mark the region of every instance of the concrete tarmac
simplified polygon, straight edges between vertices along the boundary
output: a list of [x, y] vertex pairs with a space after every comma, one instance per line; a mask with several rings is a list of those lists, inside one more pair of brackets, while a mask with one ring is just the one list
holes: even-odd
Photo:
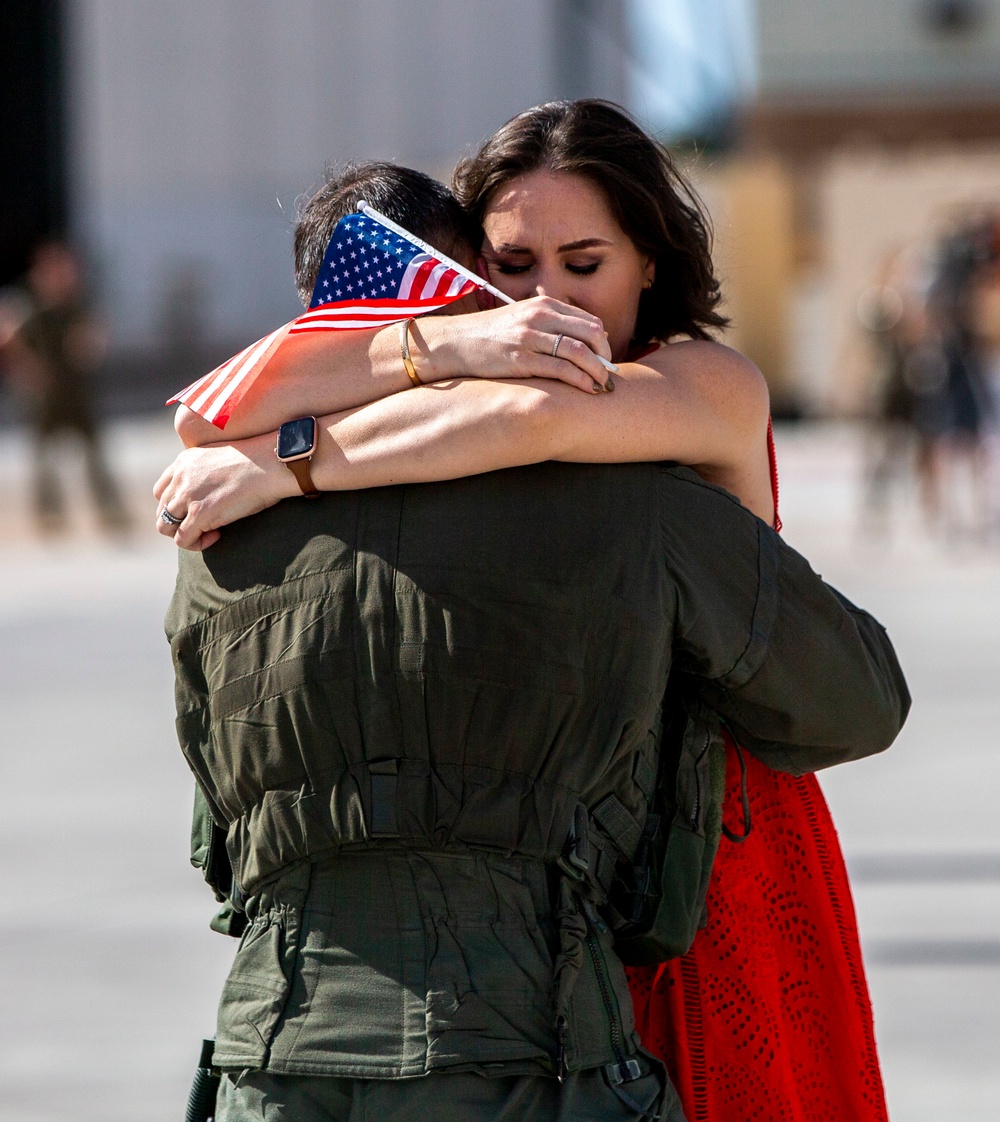
[[[87, 495], [71, 484], [72, 529], [65, 537], [40, 542], [28, 516], [27, 446], [16, 433], [0, 437], [0, 731], [4, 764], [0, 801], [0, 1043], [0, 1115], [9, 1122], [168, 1122], [181, 1118], [201, 1038], [213, 1033], [214, 1008], [235, 944], [207, 929], [214, 901], [187, 861], [191, 780], [174, 741], [170, 662], [161, 627], [176, 565], [171, 545], [153, 533], [150, 487], [174, 448], [169, 423], [161, 419], [119, 423], [109, 432], [110, 448], [140, 525], [129, 541], [107, 541], [95, 527]], [[893, 1122], [995, 1122], [1000, 1114], [1000, 838], [996, 801], [1000, 787], [1000, 550], [968, 538], [947, 543], [923, 533], [911, 493], [901, 494], [888, 534], [874, 541], [859, 530], [860, 434], [849, 427], [810, 427], [778, 432], [785, 534], [834, 585], [882, 618], [898, 648], [916, 703], [898, 744], [881, 757], [828, 772], [823, 778], [853, 875]]]

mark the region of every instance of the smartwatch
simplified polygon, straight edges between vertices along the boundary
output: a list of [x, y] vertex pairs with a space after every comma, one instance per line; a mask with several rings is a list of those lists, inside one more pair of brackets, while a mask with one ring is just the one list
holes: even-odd
[[316, 448], [317, 424], [315, 417], [309, 416], [283, 423], [279, 428], [275, 452], [279, 461], [285, 464], [294, 475], [303, 494], [308, 497], [316, 497], [321, 493], [315, 488], [311, 475], [310, 462]]

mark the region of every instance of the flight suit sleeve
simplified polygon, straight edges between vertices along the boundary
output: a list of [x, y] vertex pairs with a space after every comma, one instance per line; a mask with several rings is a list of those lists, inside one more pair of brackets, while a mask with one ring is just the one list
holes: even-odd
[[722, 717], [740, 743], [769, 766], [797, 775], [882, 751], [894, 741], [909, 711], [910, 696], [891, 642], [880, 624], [825, 583], [803, 558], [768, 527], [724, 493], [701, 484], [697, 503], [689, 486], [684, 501], [665, 510], [665, 543], [678, 588], [674, 655], [676, 669], [684, 675], [685, 687]]

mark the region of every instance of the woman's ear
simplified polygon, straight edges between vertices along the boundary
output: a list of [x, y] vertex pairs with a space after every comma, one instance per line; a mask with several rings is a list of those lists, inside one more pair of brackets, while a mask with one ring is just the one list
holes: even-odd
[[649, 257], [643, 271], [644, 282], [643, 287], [646, 290], [650, 289], [655, 281], [656, 266], [655, 259]]

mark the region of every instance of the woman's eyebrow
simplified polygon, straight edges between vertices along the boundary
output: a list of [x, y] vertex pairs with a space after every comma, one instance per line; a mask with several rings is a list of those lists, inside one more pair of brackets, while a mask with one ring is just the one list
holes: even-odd
[[[559, 246], [557, 252], [562, 253], [600, 246], [613, 246], [613, 242], [604, 238], [593, 237], [579, 240]], [[513, 243], [501, 243], [493, 247], [494, 252], [511, 255], [530, 255], [532, 250]]]
[[558, 247], [558, 252], [563, 253], [598, 246], [610, 246], [614, 244], [606, 239], [593, 237], [595, 238], [588, 238], [565, 244]]

